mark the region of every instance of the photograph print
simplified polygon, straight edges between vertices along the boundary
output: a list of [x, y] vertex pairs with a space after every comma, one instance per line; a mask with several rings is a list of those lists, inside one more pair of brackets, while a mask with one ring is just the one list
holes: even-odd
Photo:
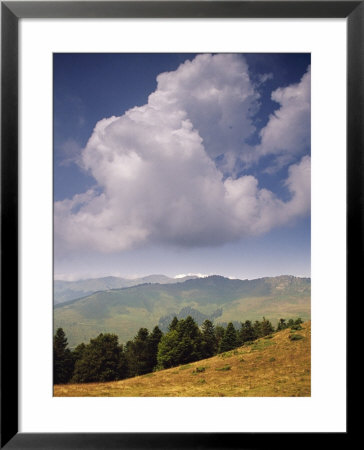
[[53, 396], [64, 397], [307, 397], [311, 395], [311, 63], [310, 53], [184, 54], [180, 53], [53, 53], [53, 193], [54, 199]]

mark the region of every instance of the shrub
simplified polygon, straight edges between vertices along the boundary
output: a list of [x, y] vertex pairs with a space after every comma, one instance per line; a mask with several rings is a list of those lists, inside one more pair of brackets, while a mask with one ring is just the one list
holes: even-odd
[[303, 339], [303, 336], [298, 334], [291, 334], [290, 336], [289, 334], [289, 339], [292, 341], [300, 340]]
[[196, 367], [195, 370], [194, 369], [192, 373], [200, 373], [205, 372], [206, 368], [204, 367]]
[[220, 368], [216, 368], [217, 371], [227, 371], [231, 369], [231, 366], [230, 365], [226, 365]]

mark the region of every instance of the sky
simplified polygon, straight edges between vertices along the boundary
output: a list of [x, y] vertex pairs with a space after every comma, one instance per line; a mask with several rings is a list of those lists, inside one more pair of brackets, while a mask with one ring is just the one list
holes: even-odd
[[281, 275], [310, 276], [310, 117], [311, 77], [310, 54], [106, 54], [69, 54], [56, 53], [53, 58], [54, 98], [54, 278], [70, 280], [114, 275], [129, 278], [154, 274], [173, 276], [184, 274], [220, 275], [242, 279]]

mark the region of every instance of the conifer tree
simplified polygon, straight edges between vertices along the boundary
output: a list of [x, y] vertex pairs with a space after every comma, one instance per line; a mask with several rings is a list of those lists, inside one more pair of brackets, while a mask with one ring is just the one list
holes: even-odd
[[277, 331], [279, 331], [283, 330], [287, 328], [286, 319], [282, 318], [280, 318], [280, 319], [277, 326]]
[[214, 324], [209, 320], [207, 319], [203, 322], [202, 327], [202, 358], [207, 358], [212, 356], [217, 353], [218, 346], [218, 342], [215, 333]]
[[232, 322], [229, 322], [225, 331], [223, 338], [221, 342], [219, 351], [220, 353], [228, 351], [233, 349], [237, 347], [238, 345], [237, 335], [236, 330]]
[[215, 335], [217, 343], [217, 347], [219, 350], [221, 342], [223, 338], [225, 332], [225, 328], [221, 325], [216, 325], [215, 328]]
[[81, 358], [86, 347], [87, 346], [83, 343], [81, 343], [73, 350], [72, 354], [74, 361], [76, 361]]
[[137, 334], [132, 341], [128, 341], [126, 348], [126, 356], [128, 367], [128, 372], [130, 377], [141, 375], [150, 372], [149, 365], [149, 346], [148, 348], [149, 331], [145, 328], [140, 328]]
[[153, 330], [148, 339], [148, 371], [151, 372], [156, 368], [157, 364], [157, 360], [158, 346], [163, 334], [159, 327], [155, 326]]
[[174, 317], [170, 324], [168, 328], [168, 331], [171, 331], [176, 329], [178, 324], [178, 320], [176, 316], [174, 316]]
[[261, 334], [262, 336], [266, 336], [274, 332], [274, 328], [270, 321], [263, 317], [263, 320], [261, 324]]
[[246, 320], [245, 322], [241, 324], [241, 327], [238, 333], [238, 338], [239, 342], [241, 345], [245, 342], [252, 341], [256, 339], [256, 335], [251, 321], [250, 320]]
[[77, 360], [75, 364], [74, 374], [72, 378], [72, 382], [79, 383], [112, 381], [124, 378], [126, 375], [126, 362], [123, 353], [123, 347], [118, 345], [118, 338], [115, 334], [100, 334], [96, 339], [91, 339], [89, 344], [85, 346], [81, 359]]
[[256, 320], [254, 323], [253, 328], [255, 336], [256, 339], [263, 336], [262, 331], [262, 323], [260, 321]]
[[[157, 359], [159, 368], [167, 368], [186, 363], [199, 360], [202, 356], [201, 345], [202, 340], [201, 333], [196, 323], [192, 317], [190, 315], [185, 319], [179, 320], [175, 327], [169, 327], [170, 331], [163, 336], [159, 344]], [[173, 320], [174, 324], [177, 321]]]
[[178, 333], [179, 337], [179, 343], [177, 348], [179, 364], [185, 364], [189, 362], [196, 361], [202, 358], [201, 346], [202, 340], [202, 336], [197, 324], [194, 319], [190, 315], [185, 319], [180, 320], [178, 324], [176, 329]]
[[53, 344], [53, 374], [54, 384], [63, 384], [68, 383], [72, 375], [73, 371], [74, 363], [71, 352], [68, 348], [68, 342], [65, 334], [63, 328], [58, 328], [54, 337]]
[[164, 369], [172, 367], [178, 365], [178, 356], [177, 349], [179, 338], [177, 330], [173, 329], [162, 336], [158, 346], [157, 361], [157, 367], [160, 369]]

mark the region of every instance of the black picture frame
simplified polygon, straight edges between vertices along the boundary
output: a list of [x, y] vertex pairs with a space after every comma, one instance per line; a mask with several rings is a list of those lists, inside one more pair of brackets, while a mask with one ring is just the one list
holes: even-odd
[[[237, 448], [262, 448], [282, 442], [280, 434], [234, 433], [34, 433], [18, 433], [18, 290], [18, 266], [19, 260], [18, 223], [18, 98], [18, 21], [22, 18], [237, 18], [346, 18], [347, 22], [347, 226], [347, 310], [363, 271], [362, 245], [363, 225], [363, 198], [364, 90], [364, 1], [241, 1], [74, 1], [70, 2], [24, 1], [1, 1], [1, 322], [1, 448], [18, 449], [157, 449], [212, 448], [216, 449]], [[293, 441], [300, 446], [306, 445], [311, 433], [305, 433]], [[337, 443], [349, 437], [349, 419], [346, 433], [334, 433]], [[315, 434], [315, 443], [320, 445], [321, 437], [327, 443], [327, 435]]]

